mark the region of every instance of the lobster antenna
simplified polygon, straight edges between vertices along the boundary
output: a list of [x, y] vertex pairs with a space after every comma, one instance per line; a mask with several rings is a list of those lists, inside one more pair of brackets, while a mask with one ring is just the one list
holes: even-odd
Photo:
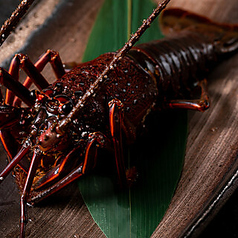
[[21, 2], [16, 9], [12, 14], [10, 18], [7, 20], [5, 22], [2, 26], [0, 32], [0, 47], [3, 43], [11, 33], [16, 27], [22, 17], [24, 16], [28, 9], [32, 4], [35, 0], [22, 0]]
[[84, 107], [86, 100], [89, 96], [93, 95], [101, 83], [105, 81], [108, 77], [107, 74], [115, 68], [117, 64], [126, 54], [139, 39], [142, 34], [148, 29], [150, 25], [160, 13], [167, 5], [170, 1], [171, 0], [164, 0], [162, 3], [158, 4], [156, 8], [149, 17], [145, 20], [143, 20], [143, 23], [138, 29], [125, 44], [116, 54], [109, 64], [106, 67], [99, 77], [98, 77], [82, 97], [73, 108], [69, 114], [56, 125], [56, 131], [59, 135], [65, 132], [65, 131], [70, 123], [77, 114], [82, 107]]

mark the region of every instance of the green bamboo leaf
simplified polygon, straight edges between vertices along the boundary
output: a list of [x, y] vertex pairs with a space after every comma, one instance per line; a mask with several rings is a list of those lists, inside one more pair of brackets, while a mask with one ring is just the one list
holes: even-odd
[[[121, 48], [125, 43], [128, 39], [128, 22], [127, 17], [128, 5], [127, 0], [105, 0], [104, 4], [98, 16], [89, 39], [87, 47], [84, 56], [83, 61], [87, 61], [91, 60], [100, 55], [106, 52], [110, 52], [115, 51]], [[131, 12], [132, 19], [130, 19], [132, 23], [131, 26], [132, 32], [135, 32], [142, 23], [143, 19], [145, 19], [151, 14], [152, 10], [155, 6], [150, 0], [139, 0], [133, 1], [132, 8], [132, 14]], [[140, 43], [147, 42], [152, 40], [161, 38], [162, 34], [158, 28], [158, 23], [156, 20], [151, 26], [144, 34], [140, 39]]]
[[[148, 131], [145, 135], [140, 137], [135, 144], [128, 149], [128, 160], [129, 166], [136, 166], [139, 176], [137, 183], [129, 190], [122, 191], [118, 189], [116, 178], [116, 173], [112, 155], [101, 152], [98, 161], [98, 166], [92, 175], [87, 176], [79, 181], [79, 188], [86, 204], [93, 218], [108, 238], [131, 237], [150, 237], [153, 232], [162, 218], [171, 200], [181, 173], [186, 143], [187, 125], [187, 117], [186, 112], [169, 111], [171, 112], [157, 113], [149, 118], [147, 127]], [[141, 25], [143, 19], [148, 17], [154, 7], [153, 3], [149, 0], [141, 0], [133, 1], [131, 8], [131, 14], [128, 14], [129, 3], [125, 0], [105, 0], [104, 4], [99, 14], [91, 35], [89, 41], [85, 54], [84, 61], [92, 59], [103, 53], [116, 50], [122, 47], [128, 38], [128, 28], [135, 32], [137, 28]], [[161, 38], [162, 35], [158, 28], [158, 22], [154, 22], [151, 26], [149, 30], [144, 34], [139, 43]], [[128, 22], [127, 15], [131, 16], [131, 24]]]

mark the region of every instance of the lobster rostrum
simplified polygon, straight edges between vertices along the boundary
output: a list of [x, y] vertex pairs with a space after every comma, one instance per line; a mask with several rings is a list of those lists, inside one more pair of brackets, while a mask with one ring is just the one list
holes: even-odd
[[[16, 167], [21, 171], [16, 178], [22, 192], [21, 201], [21, 237], [24, 237], [26, 218], [26, 202], [34, 203], [54, 193], [76, 179], [90, 171], [96, 166], [98, 149], [110, 150], [114, 152], [119, 185], [126, 186], [131, 183], [134, 179], [126, 169], [123, 154], [122, 143], [133, 143], [146, 117], [151, 111], [169, 108], [182, 108], [203, 111], [209, 107], [209, 102], [204, 75], [217, 61], [238, 49], [238, 26], [214, 23], [205, 18], [177, 9], [170, 9], [163, 12], [161, 23], [163, 31], [170, 35], [165, 39], [135, 46], [135, 43], [170, 0], [164, 0], [154, 11], [125, 45], [122, 49], [115, 53], [106, 53], [89, 62], [79, 64], [70, 71], [65, 72], [58, 53], [51, 50], [47, 51], [34, 66], [26, 55], [18, 54], [12, 60], [9, 71], [0, 70], [0, 83], [7, 88], [5, 100], [1, 94], [0, 117], [1, 140], [10, 160], [8, 165], [0, 174], [1, 181]], [[51, 63], [57, 79], [51, 86], [40, 73], [47, 63]], [[19, 68], [24, 70], [28, 76], [23, 85], [18, 80]], [[39, 90], [27, 90], [33, 82]], [[21, 107], [22, 102], [27, 106]], [[197, 90], [200, 95], [197, 99]]]

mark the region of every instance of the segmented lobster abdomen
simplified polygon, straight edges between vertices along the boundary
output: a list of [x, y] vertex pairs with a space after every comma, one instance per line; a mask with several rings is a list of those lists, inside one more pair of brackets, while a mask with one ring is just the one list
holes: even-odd
[[199, 76], [204, 74], [211, 66], [217, 60], [217, 56], [213, 44], [208, 42], [201, 36], [193, 32], [184, 32], [178, 36], [150, 42], [138, 45], [130, 50], [128, 55], [150, 74], [156, 78], [159, 95], [160, 97], [169, 99], [182, 98], [190, 96], [190, 92], [199, 80]]

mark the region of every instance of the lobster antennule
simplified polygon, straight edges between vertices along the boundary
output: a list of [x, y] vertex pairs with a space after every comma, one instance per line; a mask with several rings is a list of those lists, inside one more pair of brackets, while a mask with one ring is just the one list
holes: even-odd
[[107, 74], [114, 69], [117, 64], [128, 52], [133, 46], [140, 38], [141, 35], [148, 29], [151, 24], [161, 12], [167, 5], [170, 1], [171, 0], [164, 0], [163, 2], [158, 4], [154, 11], [152, 13], [147, 19], [143, 21], [143, 23], [138, 29], [125, 44], [117, 53], [111, 61], [106, 67], [105, 69], [97, 79], [91, 86], [89, 90], [83, 95], [82, 99], [80, 99], [76, 105], [69, 114], [65, 118], [60, 121], [56, 127], [56, 130], [59, 135], [64, 133], [70, 124], [72, 120], [78, 113], [81, 108], [84, 107], [85, 102], [87, 98], [91, 96], [99, 86], [101, 82], [102, 84], [107, 78]]
[[211, 20], [207, 18], [185, 10], [175, 8], [165, 9], [160, 18], [160, 23], [162, 32], [166, 35], [172, 35], [184, 30], [192, 31], [195, 32], [200, 33], [206, 36], [208, 40], [215, 43], [217, 52], [220, 53], [229, 53], [234, 51], [238, 49], [238, 24], [234, 24], [218, 23]]

